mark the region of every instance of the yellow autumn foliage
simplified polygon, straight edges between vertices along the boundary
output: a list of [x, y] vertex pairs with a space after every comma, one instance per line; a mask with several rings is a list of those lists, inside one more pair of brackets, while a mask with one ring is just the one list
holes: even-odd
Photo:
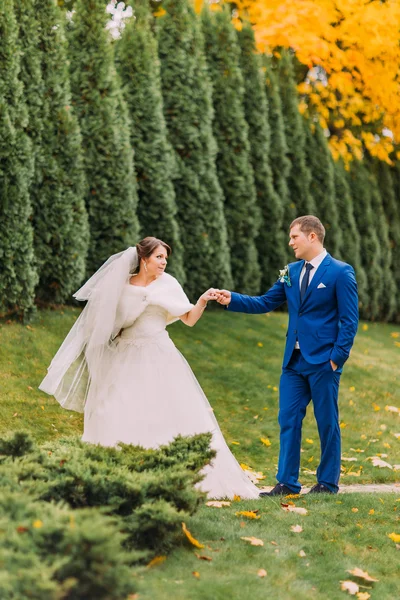
[[[331, 135], [329, 141], [334, 158], [341, 156], [347, 161], [362, 157], [362, 141], [371, 154], [389, 163], [389, 157], [394, 148], [393, 140], [400, 141], [400, 88], [399, 84], [400, 46], [399, 42], [400, 14], [400, 1], [373, 2], [367, 0], [277, 0], [236, 0], [239, 17], [249, 18], [254, 28], [259, 51], [272, 53], [278, 47], [290, 48], [294, 50], [299, 61], [309, 68], [306, 78], [299, 86], [301, 97], [301, 111], [311, 108], [319, 112], [322, 126], [330, 129]], [[196, 9], [201, 10], [202, 0], [196, 0]]]

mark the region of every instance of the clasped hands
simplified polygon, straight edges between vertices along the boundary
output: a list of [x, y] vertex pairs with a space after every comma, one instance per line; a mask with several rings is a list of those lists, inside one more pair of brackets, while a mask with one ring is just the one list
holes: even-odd
[[204, 305], [204, 309], [207, 303], [207, 302], [212, 300], [226, 306], [231, 302], [231, 292], [227, 290], [222, 290], [211, 288], [201, 295], [199, 299]]

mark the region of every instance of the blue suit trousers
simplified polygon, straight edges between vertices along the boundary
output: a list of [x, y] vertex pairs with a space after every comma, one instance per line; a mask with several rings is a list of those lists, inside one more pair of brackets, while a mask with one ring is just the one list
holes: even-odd
[[299, 350], [294, 350], [288, 365], [283, 369], [280, 381], [279, 419], [280, 431], [280, 450], [277, 480], [292, 489], [294, 493], [299, 493], [301, 488], [299, 478], [302, 424], [308, 404], [313, 400], [314, 412], [317, 423], [321, 447], [321, 459], [317, 471], [317, 481], [336, 493], [340, 476], [341, 454], [341, 437], [339, 423], [338, 398], [339, 386], [342, 369], [333, 370], [329, 361], [317, 365], [308, 363], [304, 358]]

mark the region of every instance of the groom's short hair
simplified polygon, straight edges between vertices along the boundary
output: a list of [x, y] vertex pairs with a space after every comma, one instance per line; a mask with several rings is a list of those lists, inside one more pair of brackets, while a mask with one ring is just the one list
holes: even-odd
[[316, 217], [312, 215], [305, 215], [297, 218], [293, 220], [290, 226], [291, 230], [295, 225], [299, 225], [300, 231], [308, 235], [313, 232], [316, 234], [320, 242], [323, 244], [325, 236], [325, 229], [323, 225], [320, 220]]

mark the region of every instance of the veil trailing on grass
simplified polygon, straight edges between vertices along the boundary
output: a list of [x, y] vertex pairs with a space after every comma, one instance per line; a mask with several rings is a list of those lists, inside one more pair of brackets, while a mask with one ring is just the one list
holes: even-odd
[[47, 375], [40, 384], [39, 389], [54, 396], [63, 407], [72, 410], [83, 412], [89, 385], [99, 380], [97, 371], [101, 370], [103, 365], [102, 358], [105, 352], [110, 351], [110, 341], [117, 336], [125, 319], [124, 311], [117, 310], [121, 294], [130, 276], [138, 268], [138, 255], [135, 247], [130, 247], [124, 251], [111, 256], [89, 280], [74, 294], [75, 299], [88, 302], [50, 364]]

